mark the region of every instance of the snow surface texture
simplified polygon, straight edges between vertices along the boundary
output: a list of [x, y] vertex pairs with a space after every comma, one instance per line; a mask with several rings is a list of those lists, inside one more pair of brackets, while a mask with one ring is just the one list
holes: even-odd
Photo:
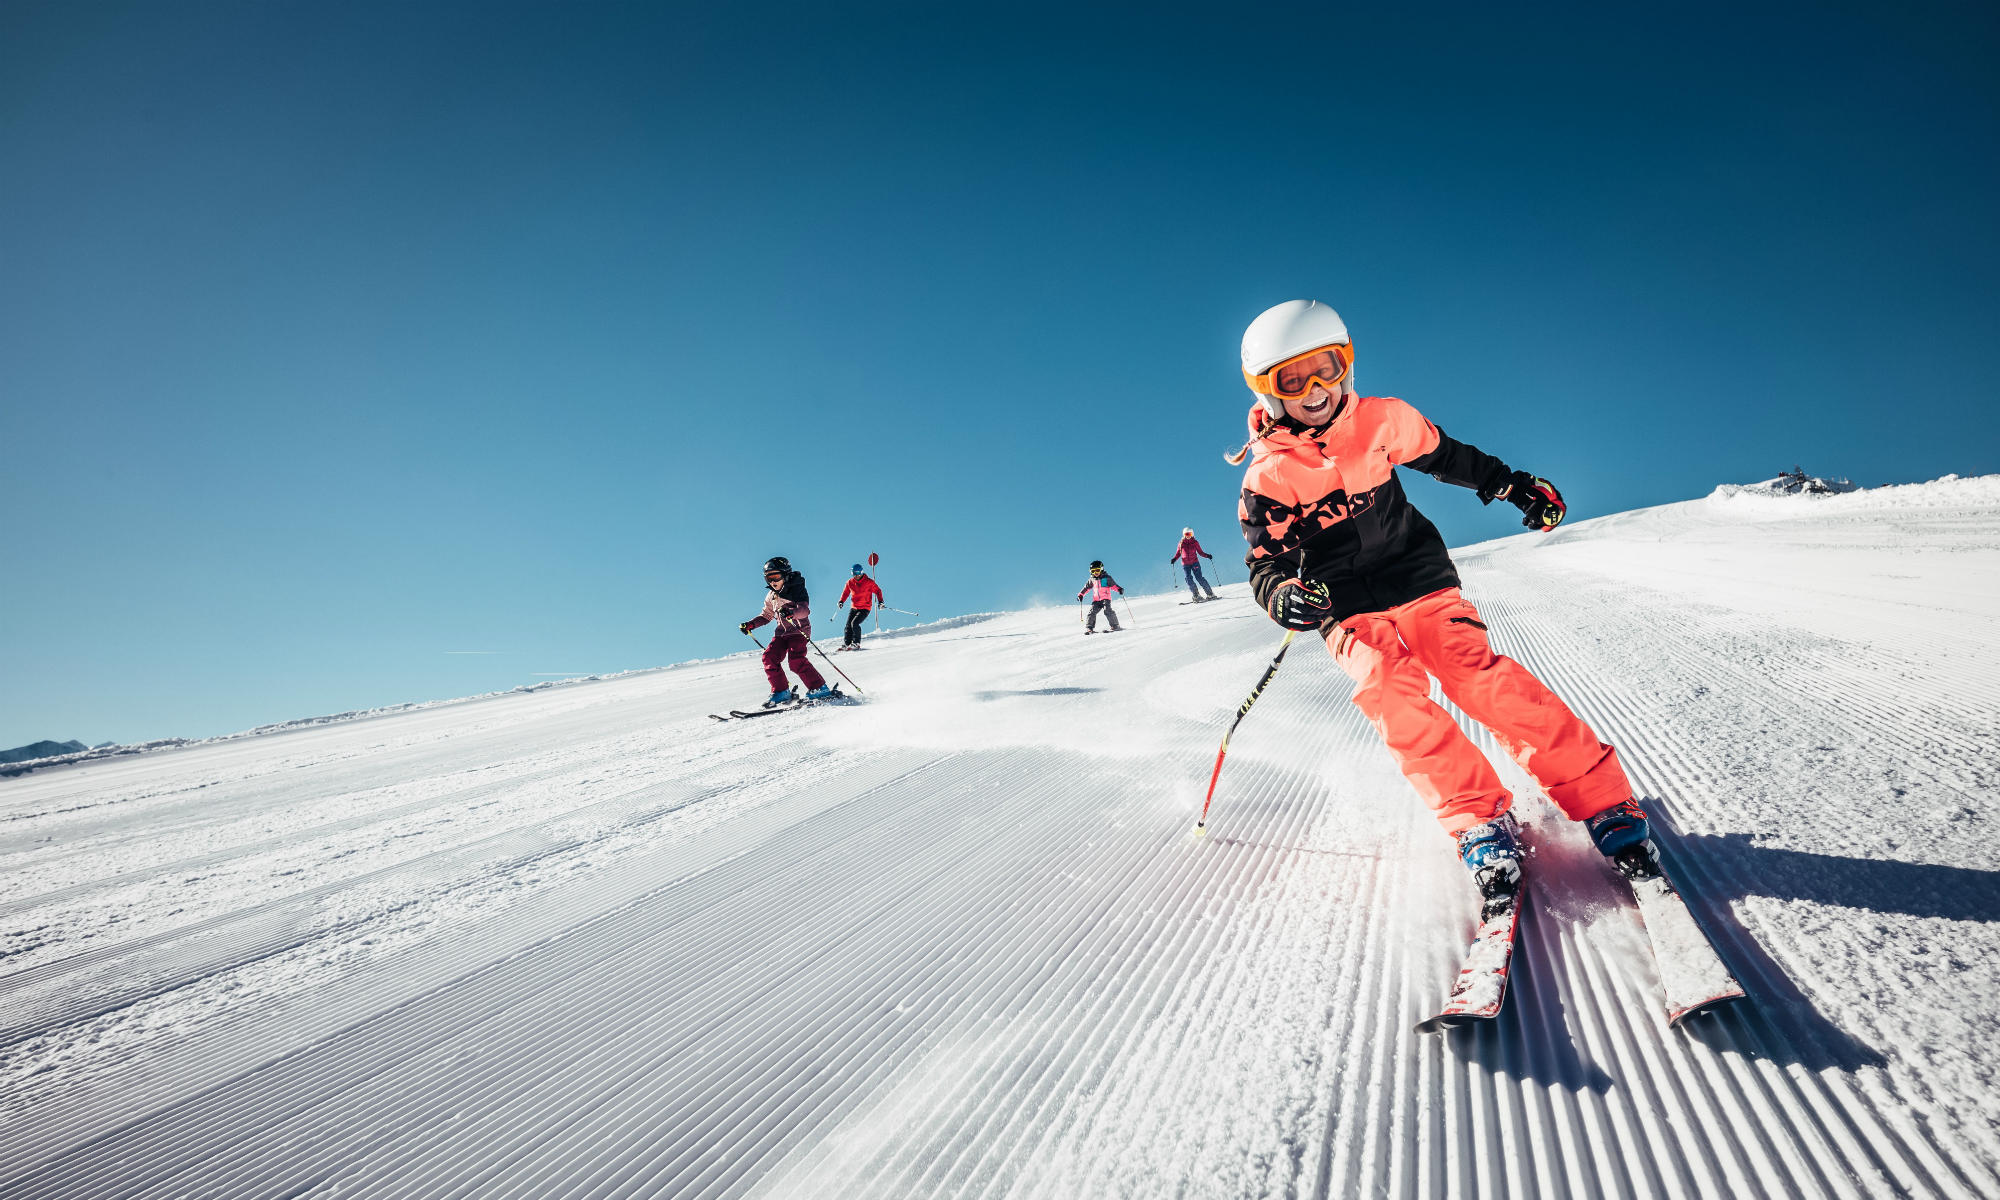
[[495, 1197], [2000, 1196], [2000, 839], [1992, 818], [2000, 687], [2000, 478], [1822, 497], [1716, 496], [1463, 550], [1464, 575], [1502, 650], [1530, 664], [1616, 745], [1660, 826], [1669, 864], [1752, 1000], [1671, 1031], [1630, 894], [1512, 765], [1535, 876], [1506, 1012], [1490, 1026], [1425, 1037], [1412, 1029], [1445, 995], [1476, 916], [1472, 884], [1315, 647], [1293, 654], [1233, 740], [1206, 839], [1189, 837], [1220, 731], [1280, 640], [1235, 584], [1215, 606], [1140, 598], [1128, 632], [1085, 639], [1069, 611], [1042, 609], [869, 642], [872, 653], [841, 657], [871, 702], [719, 726], [705, 716], [762, 695], [761, 673], [745, 658], [87, 763], [0, 783], [0, 1196]]

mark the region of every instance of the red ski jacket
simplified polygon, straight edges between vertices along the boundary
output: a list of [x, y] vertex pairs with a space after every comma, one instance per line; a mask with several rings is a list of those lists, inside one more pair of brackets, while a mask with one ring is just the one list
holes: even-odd
[[1213, 555], [1207, 553], [1191, 534], [1183, 538], [1169, 561], [1171, 563], [1194, 564], [1198, 557], [1213, 559]]
[[874, 605], [884, 601], [883, 592], [871, 577], [864, 574], [850, 578], [842, 592], [839, 603], [844, 604], [851, 601], [854, 609], [864, 611], [871, 610]]

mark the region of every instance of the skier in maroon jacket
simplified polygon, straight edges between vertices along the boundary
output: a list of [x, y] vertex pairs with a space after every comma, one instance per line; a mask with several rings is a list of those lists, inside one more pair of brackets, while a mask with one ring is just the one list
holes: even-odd
[[768, 560], [763, 571], [768, 590], [761, 614], [739, 625], [745, 635], [766, 624], [774, 624], [775, 631], [761, 658], [773, 693], [763, 706], [771, 707], [792, 702], [796, 698], [782, 664], [787, 663], [809, 690], [806, 699], [819, 700], [832, 694], [824, 679], [807, 658], [811, 635], [809, 597], [803, 575], [793, 570], [788, 560], [781, 556]]
[[[1215, 592], [1203, 575], [1199, 562], [1200, 558], [1214, 559], [1212, 555], [1203, 550], [1190, 528], [1184, 528], [1180, 543], [1169, 562], [1181, 564], [1194, 603], [1216, 599]], [[1197, 590], [1197, 582], [1206, 595]]]

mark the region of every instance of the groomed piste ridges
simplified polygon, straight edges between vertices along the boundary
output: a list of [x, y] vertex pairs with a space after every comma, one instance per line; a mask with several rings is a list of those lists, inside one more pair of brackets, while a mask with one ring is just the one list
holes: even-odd
[[[1471, 926], [1472, 886], [1315, 645], [1299, 646], [1235, 739], [1206, 838], [1189, 837], [1220, 730], [1280, 636], [1230, 586], [1217, 606], [1141, 597], [1130, 633], [1084, 640], [1068, 610], [1032, 611], [882, 642], [858, 660], [868, 704], [731, 728], [705, 717], [754, 693], [760, 674], [744, 659], [48, 772], [1, 783], [0, 1195], [45, 1197], [358, 1195], [437, 1196], [1984, 1196], [2000, 1192], [1990, 1078], [1998, 1052], [1974, 1035], [2000, 952], [1982, 807], [1997, 734], [1982, 559], [1961, 549], [1975, 526], [2000, 547], [2000, 517], [1948, 512], [1851, 516], [1834, 546], [1808, 523], [1681, 522], [1643, 513], [1467, 555], [1465, 575], [1502, 651], [1523, 659], [1615, 744], [1657, 821], [1670, 866], [1751, 993], [1752, 1002], [1669, 1031], [1637, 919], [1601, 861], [1477, 729], [1521, 799], [1535, 883], [1508, 1007], [1490, 1027], [1426, 1039], [1410, 1028], [1441, 999]], [[1842, 577], [1933, 572], [1923, 601], [1842, 592], [1837, 614], [1772, 612], [1774, 555], [1843, 554]], [[1710, 575], [1697, 598], [1631, 584], [1647, 561], [1690, 554], [1692, 536]]]

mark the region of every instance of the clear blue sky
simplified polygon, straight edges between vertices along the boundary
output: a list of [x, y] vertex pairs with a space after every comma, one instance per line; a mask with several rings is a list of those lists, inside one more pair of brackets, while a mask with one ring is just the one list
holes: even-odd
[[[737, 651], [767, 555], [791, 555], [827, 612], [849, 563], [877, 550], [890, 601], [932, 617], [1072, 596], [1093, 557], [1134, 585], [1164, 586], [1177, 530], [1190, 523], [1242, 579], [1233, 515], [1240, 472], [1221, 463], [1247, 408], [1235, 344], [1258, 310], [1298, 295], [1328, 299], [1355, 330], [1362, 390], [1406, 397], [1454, 435], [1558, 482], [1579, 517], [1686, 498], [1794, 464], [1872, 484], [2000, 470], [1996, 392], [2000, 15], [1993, 5], [1298, 7], [835, 5], [21, 3], [0, 3], [0, 743], [208, 735], [288, 718]], [[1410, 489], [1455, 545], [1516, 530], [1513, 512], [1419, 478]]]

